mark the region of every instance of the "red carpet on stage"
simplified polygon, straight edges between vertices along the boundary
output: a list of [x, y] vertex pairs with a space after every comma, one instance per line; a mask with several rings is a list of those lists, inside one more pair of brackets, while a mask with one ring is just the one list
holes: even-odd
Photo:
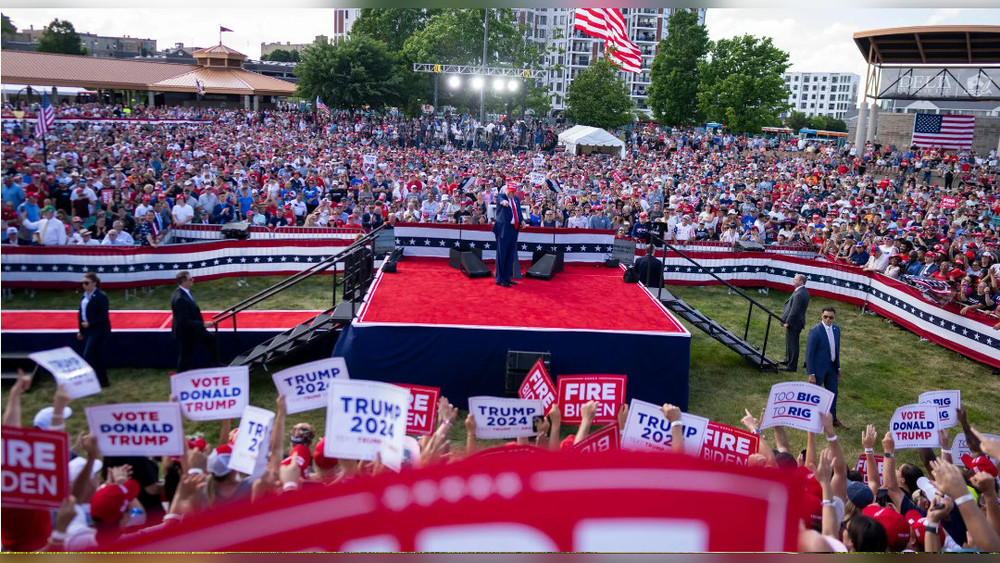
[[[73, 310], [9, 310], [0, 312], [0, 322], [4, 331], [38, 332], [77, 331], [77, 312]], [[290, 311], [286, 310], [260, 311], [244, 311], [237, 316], [237, 325], [240, 330], [254, 330], [283, 331], [316, 316], [320, 311]], [[116, 331], [132, 331], [171, 330], [171, 311], [157, 310], [113, 310], [109, 313], [112, 329]], [[217, 311], [202, 312], [206, 320], [210, 320]], [[232, 320], [223, 323], [219, 330], [231, 328]]]
[[395, 324], [439, 326], [533, 328], [563, 330], [687, 333], [678, 321], [638, 284], [624, 284], [621, 269], [594, 265], [568, 264], [550, 280], [523, 278], [512, 288], [497, 286], [493, 277], [469, 279], [439, 259], [407, 259], [398, 264], [398, 273], [380, 275], [359, 315], [358, 324]]

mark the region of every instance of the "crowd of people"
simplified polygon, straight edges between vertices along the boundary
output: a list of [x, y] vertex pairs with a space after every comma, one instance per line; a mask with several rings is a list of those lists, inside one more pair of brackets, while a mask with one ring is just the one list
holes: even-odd
[[[775, 427], [771, 443], [760, 428], [761, 422], [748, 412], [741, 422], [749, 430], [760, 435], [759, 449], [746, 459], [747, 466], [798, 474], [803, 487], [801, 504], [790, 509], [798, 522], [798, 550], [805, 552], [897, 552], [1000, 551], [1000, 506], [995, 458], [1000, 457], [1000, 440], [984, 435], [971, 426], [963, 409], [957, 411], [971, 454], [952, 452], [950, 430], [939, 431], [940, 451], [921, 449], [922, 467], [907, 462], [896, 465], [894, 435], [887, 431], [879, 444], [875, 427], [869, 424], [859, 440], [837, 435], [832, 414], [822, 415], [823, 433], [808, 433], [806, 449], [797, 453], [790, 450], [788, 433], [796, 430]], [[315, 500], [315, 492], [389, 471], [379, 462], [328, 458], [324, 453], [324, 440], [308, 422], [292, 423], [287, 434], [284, 396], [278, 396], [266, 472], [256, 479], [228, 468], [237, 435], [229, 420], [222, 422], [218, 439], [189, 434], [183, 456], [156, 458], [146, 456], [103, 457], [93, 434], [77, 436], [68, 466], [72, 489], [58, 510], [4, 508], [0, 530], [5, 551], [113, 551], [116, 542], [166, 528], [224, 506], [256, 503], [276, 496], [295, 495], [304, 502]], [[477, 441], [475, 415], [465, 417], [466, 442], [463, 450], [452, 445], [459, 410], [444, 397], [439, 400], [435, 432], [419, 439], [407, 435], [401, 472], [460, 461], [485, 447], [498, 446]], [[558, 404], [539, 423], [536, 435], [508, 443], [558, 452], [571, 449], [590, 435], [598, 404], [592, 400], [581, 408], [582, 420], [576, 431], [563, 432]], [[56, 391], [52, 405], [33, 415], [33, 427], [61, 431], [72, 414], [69, 395], [61, 385]], [[31, 376], [21, 376], [10, 391], [3, 421], [5, 427], [21, 426], [21, 395], [31, 387]], [[672, 424], [671, 452], [656, 455], [686, 455], [683, 424]], [[665, 403], [661, 411], [670, 423], [681, 421], [681, 409]], [[866, 458], [864, 474], [851, 466], [849, 452]], [[624, 429], [629, 410], [623, 404], [616, 423]], [[881, 473], [874, 452], [881, 445]]]

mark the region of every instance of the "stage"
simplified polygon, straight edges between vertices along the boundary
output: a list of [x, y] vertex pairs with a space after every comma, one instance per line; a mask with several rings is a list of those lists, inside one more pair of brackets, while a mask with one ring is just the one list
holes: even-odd
[[[178, 346], [171, 336], [171, 312], [167, 310], [113, 310], [109, 313], [112, 330], [106, 345], [105, 356], [108, 367], [137, 367], [174, 368], [177, 363]], [[0, 344], [5, 352], [27, 353], [65, 346], [73, 347], [81, 352], [80, 342], [76, 339], [77, 329], [77, 312], [73, 310], [7, 310], [0, 312], [1, 333]], [[224, 361], [298, 324], [316, 316], [321, 311], [294, 311], [284, 310], [264, 311], [252, 310], [239, 313], [237, 320], [238, 332], [233, 333], [231, 320], [219, 327], [220, 354]], [[207, 311], [202, 314], [209, 321], [217, 311]], [[199, 362], [207, 362], [207, 357], [198, 357]], [[205, 351], [199, 347], [199, 355]]]
[[345, 357], [352, 379], [369, 379], [437, 386], [456, 405], [466, 406], [467, 397], [479, 395], [504, 396], [506, 351], [550, 352], [553, 382], [559, 375], [608, 373], [628, 375], [628, 396], [656, 403], [669, 402], [687, 409], [691, 333], [642, 286], [622, 282], [622, 270], [601, 265], [569, 263], [550, 281], [522, 278], [513, 289], [496, 285], [493, 278], [468, 279], [441, 258], [407, 258], [399, 263], [397, 274], [379, 271], [356, 318], [340, 337], [333, 354]]

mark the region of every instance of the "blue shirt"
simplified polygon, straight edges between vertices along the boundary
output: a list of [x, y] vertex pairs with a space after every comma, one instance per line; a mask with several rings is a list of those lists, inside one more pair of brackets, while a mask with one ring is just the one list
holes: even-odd
[[0, 190], [0, 196], [3, 202], [13, 202], [14, 207], [17, 208], [25, 199], [25, 193], [22, 187], [18, 184], [12, 182], [10, 186], [3, 186]]

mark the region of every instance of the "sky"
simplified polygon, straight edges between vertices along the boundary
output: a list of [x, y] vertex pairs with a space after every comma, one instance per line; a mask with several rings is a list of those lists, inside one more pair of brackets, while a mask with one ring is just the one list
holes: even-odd
[[[19, 29], [34, 25], [37, 29], [47, 24], [54, 18], [69, 19], [78, 31], [109, 35], [124, 35], [156, 39], [159, 50], [183, 41], [186, 46], [208, 47], [217, 43], [219, 24], [234, 30], [224, 34], [223, 42], [254, 59], [259, 58], [261, 42], [311, 43], [316, 36], [330, 33], [333, 23], [332, 10], [301, 7], [282, 9], [249, 8], [235, 9], [125, 9], [103, 8], [85, 9], [65, 8], [9, 8], [2, 10]], [[748, 33], [759, 36], [771, 36], [776, 46], [789, 52], [792, 71], [833, 72], [852, 72], [864, 76], [864, 61], [853, 41], [853, 33], [862, 30], [921, 25], [1000, 25], [1000, 9], [820, 9], [708, 8], [705, 24], [712, 40]], [[291, 6], [302, 5], [306, 0], [291, 0]]]

